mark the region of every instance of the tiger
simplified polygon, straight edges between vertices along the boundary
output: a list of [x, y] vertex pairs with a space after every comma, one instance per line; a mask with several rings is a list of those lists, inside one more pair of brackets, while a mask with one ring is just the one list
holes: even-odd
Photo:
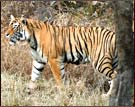
[[40, 75], [44, 68], [45, 64], [49, 64], [51, 70], [58, 86], [62, 86], [65, 76], [65, 72], [64, 68], [66, 63], [77, 64], [75, 65], [84, 64], [91, 62], [94, 69], [94, 70], [99, 72], [104, 75], [111, 80], [112, 80], [117, 77], [117, 73], [116, 69], [118, 65], [118, 55], [116, 45], [116, 37], [115, 33], [109, 30], [102, 27], [79, 26], [61, 26], [53, 25], [47, 21], [43, 22], [43, 21], [26, 18], [22, 16], [17, 18], [12, 15], [11, 16], [11, 20], [8, 27], [7, 32], [6, 30], [5, 36], [9, 39], [9, 43], [12, 45], [16, 45], [16, 42], [27, 41], [30, 47], [30, 50], [33, 61], [32, 63], [31, 82], [34, 84], [38, 79]]

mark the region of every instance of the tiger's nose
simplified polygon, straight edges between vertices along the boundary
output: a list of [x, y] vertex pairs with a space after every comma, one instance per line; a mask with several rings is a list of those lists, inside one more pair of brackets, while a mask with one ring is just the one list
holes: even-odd
[[7, 32], [5, 35], [6, 38], [9, 38], [10, 36]]

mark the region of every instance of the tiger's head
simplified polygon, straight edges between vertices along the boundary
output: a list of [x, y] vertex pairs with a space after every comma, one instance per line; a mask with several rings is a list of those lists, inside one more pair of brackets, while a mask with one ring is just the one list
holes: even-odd
[[20, 41], [29, 40], [30, 36], [30, 33], [27, 27], [27, 18], [26, 20], [23, 16], [20, 18], [16, 18], [12, 15], [10, 16], [11, 20], [9, 24], [8, 29], [5, 34], [6, 38], [10, 39], [9, 40], [9, 44], [12, 45], [16, 44], [17, 41]]

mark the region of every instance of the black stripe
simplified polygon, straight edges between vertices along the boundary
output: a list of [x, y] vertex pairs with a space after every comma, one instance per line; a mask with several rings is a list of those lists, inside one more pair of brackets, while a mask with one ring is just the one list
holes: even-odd
[[60, 70], [64, 70], [64, 67], [63, 67], [61, 68], [60, 69]]
[[[46, 27], [47, 32], [48, 30], [48, 26], [47, 22], [44, 22], [44, 23]], [[52, 25], [52, 27], [53, 27], [53, 26]]]
[[39, 25], [39, 28], [42, 29], [42, 24], [41, 26], [40, 21], [38, 21]]
[[64, 62], [67, 62], [68, 61], [67, 56], [67, 54], [65, 50], [64, 57]]
[[60, 38], [58, 37], [61, 36], [60, 33], [60, 28], [61, 27], [57, 26], [57, 30], [58, 34], [57, 34], [56, 38]]
[[38, 48], [37, 44], [38, 46], [37, 41], [35, 36], [35, 32], [33, 30], [33, 35], [31, 36], [30, 40], [29, 44], [30, 42], [30, 47], [35, 50], [37, 51], [37, 46]]
[[95, 39], [94, 30], [95, 29], [91, 28], [91, 33], [93, 33], [92, 37], [93, 35], [93, 45], [95, 43]]
[[62, 79], [64, 79], [65, 75], [64, 73], [62, 76]]
[[65, 51], [65, 39], [63, 33], [63, 26], [61, 29], [61, 34], [63, 42], [63, 47], [62, 45], [63, 49], [62, 47], [62, 53], [66, 52]]
[[78, 41], [80, 50], [83, 55], [83, 53], [82, 48], [78, 35], [77, 37]]
[[[113, 56], [113, 47], [111, 47], [113, 46], [109, 47], [109, 50], [111, 58], [113, 58], [112, 54]], [[111, 36], [111, 38], [109, 42], [112, 43], [112, 38], [113, 40], [114, 34], [113, 36], [114, 32]], [[111, 50], [112, 48], [112, 52], [111, 54]], [[113, 45], [114, 45], [114, 44], [113, 43]]]
[[114, 62], [113, 62], [112, 66], [114, 70], [118, 65], [118, 60]]
[[86, 48], [87, 54], [89, 54], [88, 47], [86, 42], [84, 42]]
[[[79, 32], [81, 36], [82, 40], [84, 43], [86, 49], [85, 53], [88, 54], [88, 49], [86, 41], [84, 37], [86, 37], [82, 35], [82, 31], [81, 28], [80, 28]], [[87, 51], [87, 52], [86, 53], [86, 51]]]
[[43, 62], [42, 62], [35, 60], [39, 63], [45, 65], [47, 63]]
[[[97, 60], [95, 64], [95, 67], [97, 67], [98, 62], [99, 62], [102, 61], [104, 57], [104, 55], [100, 60], [100, 61], [99, 60], [102, 48], [103, 42], [104, 44], [103, 40], [102, 40], [100, 49]], [[105, 29], [101, 29], [100, 36], [101, 38], [102, 31]], [[102, 35], [102, 37], [103, 37], [103, 36]]]
[[101, 43], [101, 50], [104, 50], [104, 55], [105, 53], [105, 48], [104, 44], [105, 46], [105, 41], [106, 35], [104, 34], [108, 31], [104, 29], [102, 30], [105, 30], [102, 36], [101, 37], [102, 42]]
[[98, 27], [96, 27], [97, 39], [97, 45], [98, 43], [98, 36], [99, 38], [98, 31]]
[[[110, 77], [110, 74], [112, 74], [113, 73], [113, 70], [111, 69], [106, 74], [106, 77], [109, 74], [109, 77]], [[110, 73], [111, 70], [112, 72]], [[109, 74], [110, 73], [110, 74]]]
[[38, 25], [39, 24], [35, 22], [37, 21], [34, 22], [35, 28], [39, 28]]
[[45, 67], [37, 68], [37, 67], [33, 65], [37, 70], [41, 72], [44, 68]]
[[105, 62], [101, 64], [103, 65], [101, 66], [104, 66], [106, 64], [110, 64], [112, 67], [112, 63], [110, 62]]
[[89, 28], [89, 33], [88, 37], [90, 41], [90, 45], [92, 48], [92, 41], [90, 37], [91, 36], [91, 32]]
[[85, 39], [86, 42], [87, 40], [86, 33], [86, 29], [88, 28], [84, 28], [85, 32], [84, 30], [83, 32]]
[[[104, 28], [102, 28], [100, 34], [99, 38], [100, 36], [101, 38], [102, 31], [103, 33]], [[103, 34], [104, 36], [105, 31]]]
[[100, 71], [100, 67], [102, 67], [103, 62], [104, 64], [105, 59], [107, 59], [112, 60], [108, 57], [104, 57], [104, 55], [101, 60], [99, 61], [101, 61], [98, 67], [99, 73]]
[[[107, 34], [108, 37], [106, 37], [106, 50], [108, 46], [108, 42], [109, 42], [110, 45], [111, 41], [108, 41], [110, 39], [110, 35], [111, 31], [110, 30]], [[109, 45], [109, 47], [110, 47], [110, 46]]]
[[79, 33], [81, 38], [83, 39], [82, 35], [81, 28], [79, 28]]
[[10, 39], [11, 42], [16, 43], [15, 41]]
[[83, 57], [79, 51], [78, 51], [77, 47], [75, 47], [77, 54], [77, 58], [80, 60], [84, 59], [83, 58]]
[[73, 62], [74, 60], [74, 55], [73, 57], [72, 47], [70, 35], [70, 29], [68, 29], [69, 31], [69, 42], [70, 48], [72, 59]]
[[104, 45], [105, 52], [107, 49], [107, 40], [109, 37], [109, 33], [110, 33], [107, 29], [107, 34], [103, 36], [105, 36]]
[[[100, 36], [99, 36], [99, 44], [101, 39], [102, 41], [100, 51], [104, 42], [103, 41], [102, 39], [104, 36], [101, 36], [104, 35], [105, 32], [102, 34], [102, 32], [103, 32], [104, 28], [101, 29]], [[102, 34], [102, 35], [101, 35]]]
[[114, 72], [113, 70], [109, 75], [110, 79], [111, 77], [111, 76]]
[[75, 26], [73, 29], [73, 35], [74, 39], [76, 42], [77, 43], [75, 32]]
[[41, 74], [36, 73], [38, 72], [33, 71], [35, 74], [39, 75]]
[[[97, 60], [94, 65], [96, 66], [94, 67], [97, 67], [97, 63], [98, 64], [101, 52], [101, 47], [100, 49]], [[102, 56], [102, 58], [103, 58], [103, 57]]]
[[57, 27], [58, 26], [52, 26], [53, 28], [54, 33], [53, 34], [54, 40], [56, 40], [57, 34], [56, 36], [57, 30], [56, 31]]
[[102, 74], [105, 70], [105, 69], [109, 68], [110, 69], [110, 67], [106, 66], [108, 67], [105, 67], [101, 72]]

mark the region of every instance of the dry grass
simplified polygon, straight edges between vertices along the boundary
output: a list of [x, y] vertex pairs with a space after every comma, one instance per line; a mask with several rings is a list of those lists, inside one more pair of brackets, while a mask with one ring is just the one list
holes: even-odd
[[61, 106], [59, 105], [72, 106], [74, 105], [79, 106], [101, 106], [105, 105], [104, 106], [108, 105], [108, 98], [103, 98], [99, 93], [99, 89], [96, 89], [90, 92], [88, 91], [86, 87], [84, 87], [83, 83], [79, 83], [81, 84], [78, 86], [76, 84], [66, 85], [63, 89], [59, 90], [55, 87], [55, 83], [53, 79], [51, 79], [48, 81], [42, 79], [39, 81], [39, 85], [40, 87], [33, 93], [29, 95], [27, 92], [26, 87], [28, 82], [28, 78], [27, 76], [23, 77], [18, 73], [13, 74], [9, 74], [6, 72], [2, 72], [1, 77], [2, 88], [1, 89], [1, 104], [5, 106], [26, 106], [37, 106], [35, 105], [42, 106], [48, 105], [52, 106], [54, 105]]

